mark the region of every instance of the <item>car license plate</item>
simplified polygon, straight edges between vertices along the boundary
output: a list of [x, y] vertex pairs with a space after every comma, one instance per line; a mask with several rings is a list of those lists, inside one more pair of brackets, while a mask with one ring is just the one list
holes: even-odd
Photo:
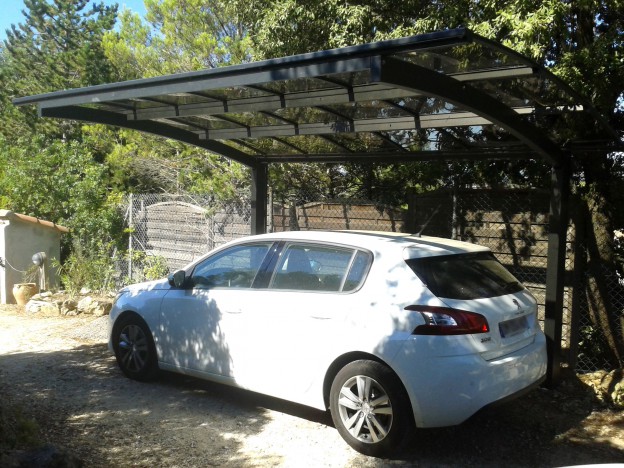
[[528, 327], [526, 316], [523, 316], [500, 323], [499, 328], [500, 334], [502, 338], [509, 338], [524, 332]]

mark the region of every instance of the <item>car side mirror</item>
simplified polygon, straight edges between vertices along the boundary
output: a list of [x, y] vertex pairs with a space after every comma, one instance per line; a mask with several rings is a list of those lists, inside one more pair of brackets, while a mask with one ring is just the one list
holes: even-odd
[[186, 281], [186, 274], [184, 270], [178, 270], [173, 273], [169, 275], [168, 280], [169, 284], [174, 287], [178, 288], [182, 288], [184, 285]]

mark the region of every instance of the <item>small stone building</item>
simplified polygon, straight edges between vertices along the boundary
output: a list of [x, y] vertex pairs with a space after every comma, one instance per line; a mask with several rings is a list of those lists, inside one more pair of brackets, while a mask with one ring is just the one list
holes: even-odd
[[37, 253], [42, 252], [46, 254], [45, 269], [46, 286], [53, 289], [59, 282], [55, 271], [52, 267], [52, 259], [60, 259], [60, 240], [63, 233], [69, 232], [68, 228], [33, 217], [13, 212], [9, 210], [0, 210], [0, 304], [7, 304], [16, 303], [11, 290], [15, 284], [24, 282], [24, 272], [33, 266], [32, 257]]

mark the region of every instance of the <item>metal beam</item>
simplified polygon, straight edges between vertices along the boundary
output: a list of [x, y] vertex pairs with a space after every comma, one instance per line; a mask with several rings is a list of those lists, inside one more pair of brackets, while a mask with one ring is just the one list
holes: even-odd
[[588, 98], [575, 90], [561, 78], [548, 70], [543, 66], [535, 64], [532, 60], [516, 51], [500, 44], [491, 39], [489, 39], [475, 34], [470, 37], [476, 43], [485, 46], [486, 48], [501, 51], [505, 54], [526, 65], [533, 68], [536, 75], [553, 83], [571, 97], [576, 104], [585, 108], [589, 114], [591, 114], [601, 126], [603, 130], [606, 130], [611, 136], [613, 141], [621, 141], [621, 137], [611, 125], [606, 117], [596, 109]]
[[532, 160], [539, 159], [539, 156], [524, 149], [493, 148], [487, 150], [483, 149], [438, 151], [400, 151], [374, 151], [365, 153], [349, 152], [325, 153], [295, 154], [269, 154], [256, 157], [258, 161], [264, 163], [331, 163], [354, 162], [364, 162], [397, 163], [401, 162], [459, 160], [466, 161], [497, 160]]
[[221, 155], [248, 166], [256, 165], [255, 159], [251, 156], [223, 143], [216, 141], [200, 139], [196, 133], [184, 130], [179, 128], [153, 121], [129, 121], [116, 112], [94, 109], [78, 106], [69, 106], [65, 107], [49, 108], [38, 109], [41, 117], [51, 117], [111, 125], [135, 130], [188, 143]]
[[380, 57], [378, 66], [373, 68], [378, 75], [371, 77], [371, 81], [393, 85], [432, 96], [453, 104], [474, 113], [503, 128], [521, 141], [547, 161], [553, 165], [559, 165], [564, 159], [564, 155], [558, 146], [546, 137], [535, 127], [526, 122], [512, 109], [485, 93], [453, 78], [420, 66], [390, 57]]

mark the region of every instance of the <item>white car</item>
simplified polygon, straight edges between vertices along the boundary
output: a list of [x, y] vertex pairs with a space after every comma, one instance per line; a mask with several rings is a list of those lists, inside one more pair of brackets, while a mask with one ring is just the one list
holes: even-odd
[[421, 428], [457, 425], [490, 403], [519, 394], [541, 383], [546, 375], [546, 342], [536, 317], [536, 300], [484, 247], [446, 239], [389, 233], [300, 231], [253, 236], [230, 242], [163, 280], [129, 286], [120, 291], [110, 315], [110, 346], [123, 372], [132, 379], [149, 380], [160, 368], [259, 392], [331, 412], [336, 428], [348, 444], [361, 453], [376, 456], [388, 455], [400, 445], [413, 426]]

